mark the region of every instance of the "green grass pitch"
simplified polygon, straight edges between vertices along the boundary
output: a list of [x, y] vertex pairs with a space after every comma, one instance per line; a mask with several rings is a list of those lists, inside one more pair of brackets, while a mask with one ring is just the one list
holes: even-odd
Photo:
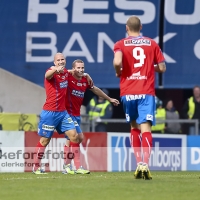
[[200, 172], [158, 172], [152, 171], [153, 180], [137, 180], [133, 178], [133, 172], [93, 172], [89, 175], [64, 175], [59, 172], [51, 172], [46, 175], [35, 175], [31, 173], [0, 173], [0, 200], [20, 200], [24, 199], [29, 200], [73, 200], [200, 200]]

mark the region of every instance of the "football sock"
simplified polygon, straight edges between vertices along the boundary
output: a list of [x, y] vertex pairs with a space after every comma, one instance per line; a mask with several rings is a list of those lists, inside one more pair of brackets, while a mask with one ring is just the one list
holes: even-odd
[[70, 147], [65, 145], [64, 148], [64, 164], [66, 165], [71, 164], [71, 160], [73, 159], [73, 155], [71, 151], [70, 153]]
[[136, 161], [138, 163], [142, 162], [141, 151], [141, 141], [140, 130], [138, 129], [131, 129], [131, 145], [133, 148]]
[[75, 143], [70, 141], [70, 145], [72, 153], [74, 153], [74, 164], [77, 170], [80, 166], [80, 147], [79, 143]]
[[142, 135], [142, 141], [143, 157], [143, 162], [147, 164], [148, 166], [150, 155], [151, 155], [152, 141], [152, 134], [149, 132], [144, 132]]
[[37, 147], [36, 145], [34, 156], [34, 160], [33, 171], [38, 170], [36, 169], [40, 167], [41, 160], [44, 154], [45, 148], [47, 147], [43, 146], [39, 141], [37, 145]]

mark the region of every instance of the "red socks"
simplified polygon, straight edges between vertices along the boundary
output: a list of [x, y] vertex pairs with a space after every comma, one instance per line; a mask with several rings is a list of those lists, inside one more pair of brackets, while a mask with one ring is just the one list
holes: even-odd
[[[136, 159], [136, 162], [139, 163], [141, 162], [146, 163], [148, 166], [150, 155], [151, 155], [152, 141], [152, 134], [149, 132], [144, 132], [142, 135], [142, 139], [140, 135], [140, 130], [138, 129], [131, 129], [131, 146], [132, 146], [134, 150], [134, 154]], [[143, 162], [142, 159], [141, 150], [141, 146], [142, 146], [143, 154]]]
[[148, 166], [150, 155], [151, 155], [152, 141], [152, 134], [149, 132], [144, 132], [142, 135], [142, 140], [143, 156], [143, 162], [147, 164]]
[[70, 145], [72, 153], [74, 153], [74, 164], [77, 170], [80, 166], [80, 147], [79, 143], [75, 143], [70, 141]]
[[72, 159], [73, 159], [73, 155], [70, 151], [70, 147], [65, 145], [64, 148], [64, 161], [65, 165], [66, 165], [70, 164]]
[[138, 129], [131, 129], [131, 146], [133, 147], [134, 153], [136, 160], [137, 163], [142, 162], [141, 151], [141, 141], [140, 130]]
[[39, 141], [35, 149], [34, 160], [34, 162], [33, 171], [38, 170], [36, 169], [40, 167], [41, 160], [44, 154], [45, 148], [47, 147], [43, 146], [42, 145]]

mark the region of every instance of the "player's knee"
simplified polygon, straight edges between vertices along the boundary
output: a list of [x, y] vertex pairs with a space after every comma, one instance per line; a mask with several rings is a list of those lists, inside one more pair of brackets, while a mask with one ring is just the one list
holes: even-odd
[[72, 138], [71, 136], [70, 140], [75, 143], [79, 143], [78, 134], [74, 135], [72, 135]]
[[83, 141], [84, 137], [83, 133], [80, 133], [78, 136], [78, 142], [81, 143]]
[[78, 135], [76, 131], [77, 130], [72, 129], [74, 130], [67, 131], [65, 134], [69, 137], [70, 141], [77, 143], [78, 143], [79, 139], [78, 140]]
[[52, 138], [47, 138], [41, 137], [40, 140], [41, 145], [46, 147], [49, 143], [51, 139]]

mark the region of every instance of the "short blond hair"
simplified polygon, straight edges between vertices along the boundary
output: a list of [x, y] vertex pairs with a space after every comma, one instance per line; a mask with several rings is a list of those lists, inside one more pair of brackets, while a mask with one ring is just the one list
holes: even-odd
[[129, 28], [130, 31], [139, 32], [140, 30], [142, 25], [140, 19], [136, 16], [133, 16], [129, 17], [126, 24]]
[[81, 59], [78, 59], [74, 60], [72, 64], [72, 68], [74, 68], [76, 63], [83, 63], [84, 65], [84, 63]]

